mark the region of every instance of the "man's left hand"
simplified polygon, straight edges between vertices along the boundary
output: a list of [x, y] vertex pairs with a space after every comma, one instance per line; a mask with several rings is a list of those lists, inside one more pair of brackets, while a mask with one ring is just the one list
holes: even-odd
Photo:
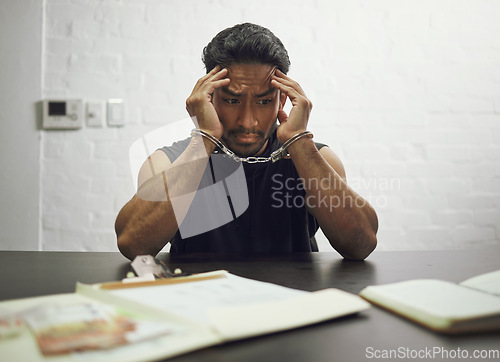
[[290, 100], [292, 104], [292, 108], [288, 116], [282, 108], [278, 112], [278, 120], [280, 124], [277, 131], [277, 135], [278, 139], [282, 144], [295, 135], [306, 130], [312, 106], [312, 102], [306, 97], [305, 93], [297, 82], [288, 77], [278, 69], [276, 69], [275, 73], [272, 77], [271, 84], [285, 94]]

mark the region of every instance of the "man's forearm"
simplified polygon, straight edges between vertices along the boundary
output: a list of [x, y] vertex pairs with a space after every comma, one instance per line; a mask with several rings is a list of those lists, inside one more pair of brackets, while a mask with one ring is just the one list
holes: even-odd
[[173, 210], [170, 203], [165, 201], [146, 201], [141, 199], [135, 195], [122, 209], [118, 215], [115, 225], [115, 229], [117, 236], [118, 247], [122, 254], [131, 260], [138, 255], [155, 255], [171, 240], [178, 228]]
[[[188, 147], [178, 159], [164, 170], [156, 170], [151, 178], [141, 184], [137, 193], [123, 208], [118, 215], [115, 226], [120, 251], [131, 260], [137, 255], [144, 254], [156, 255], [174, 236], [188, 211], [208, 162], [207, 152], [212, 152], [214, 146], [199, 139], [192, 141]], [[181, 202], [176, 202], [174, 207], [171, 200], [180, 197]]]
[[293, 161], [301, 179], [305, 180], [304, 185], [306, 192], [308, 210], [318, 221], [324, 233], [334, 248], [347, 259], [364, 259], [373, 251], [376, 245], [376, 235], [378, 224], [376, 213], [368, 202], [351, 189], [345, 181], [322, 156], [316, 148], [314, 142], [310, 139], [296, 141], [289, 149]]

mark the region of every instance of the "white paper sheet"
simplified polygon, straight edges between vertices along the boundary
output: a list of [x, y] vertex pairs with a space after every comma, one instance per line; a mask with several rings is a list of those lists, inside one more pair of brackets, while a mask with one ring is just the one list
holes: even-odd
[[209, 315], [209, 311], [215, 308], [240, 306], [284, 300], [309, 293], [303, 291], [287, 288], [273, 284], [260, 282], [229, 274], [224, 278], [177, 284], [114, 290], [110, 293], [162, 310], [177, 314], [194, 321], [208, 325], [212, 322]]

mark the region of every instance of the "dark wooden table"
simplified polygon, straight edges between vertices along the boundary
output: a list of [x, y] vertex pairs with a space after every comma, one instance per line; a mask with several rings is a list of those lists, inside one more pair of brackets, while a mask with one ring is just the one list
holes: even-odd
[[[500, 356], [500, 332], [453, 336], [438, 334], [378, 308], [374, 307], [358, 316], [348, 317], [290, 331], [225, 344], [174, 358], [170, 361], [229, 361], [233, 362], [276, 361], [353, 361], [380, 360], [383, 353], [398, 353], [397, 358], [384, 360], [422, 360], [414, 356], [428, 357], [432, 355], [434, 360], [458, 360], [493, 361], [497, 358], [472, 358], [474, 353], [479, 353]], [[197, 254], [177, 257], [166, 253], [157, 256], [173, 268], [178, 267], [192, 273], [223, 269], [237, 275], [309, 291], [333, 287], [353, 293], [357, 293], [366, 286], [419, 278], [431, 278], [459, 282], [476, 275], [500, 269], [500, 245], [474, 250], [374, 252], [365, 262], [344, 261], [337, 253], [305, 253], [282, 255], [215, 255]], [[128, 260], [118, 253], [80, 252], [36, 252], [0, 251], [0, 300], [29, 297], [41, 295], [73, 292], [76, 282], [93, 283], [122, 279], [130, 269]]]

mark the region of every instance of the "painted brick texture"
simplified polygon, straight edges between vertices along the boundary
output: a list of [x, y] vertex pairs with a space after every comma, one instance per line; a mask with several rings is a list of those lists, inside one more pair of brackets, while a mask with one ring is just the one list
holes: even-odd
[[[379, 215], [379, 250], [453, 249], [500, 243], [500, 75], [500, 1], [415, 1], [253, 1], [136, 1], [46, 0], [45, 7], [43, 98], [124, 99], [126, 106], [126, 127], [83, 128], [77, 131], [42, 131], [42, 250], [82, 250], [115, 251], [114, 220], [119, 210], [134, 194], [128, 161], [128, 150], [132, 142], [151, 130], [186, 117], [185, 101], [196, 81], [205, 72], [200, 59], [202, 49], [219, 30], [248, 20], [269, 27], [287, 46], [292, 62], [290, 76], [299, 82], [314, 104], [310, 125], [317, 141], [327, 143], [343, 159], [351, 186], [372, 203]], [[332, 251], [323, 235], [319, 235], [321, 250]]]

